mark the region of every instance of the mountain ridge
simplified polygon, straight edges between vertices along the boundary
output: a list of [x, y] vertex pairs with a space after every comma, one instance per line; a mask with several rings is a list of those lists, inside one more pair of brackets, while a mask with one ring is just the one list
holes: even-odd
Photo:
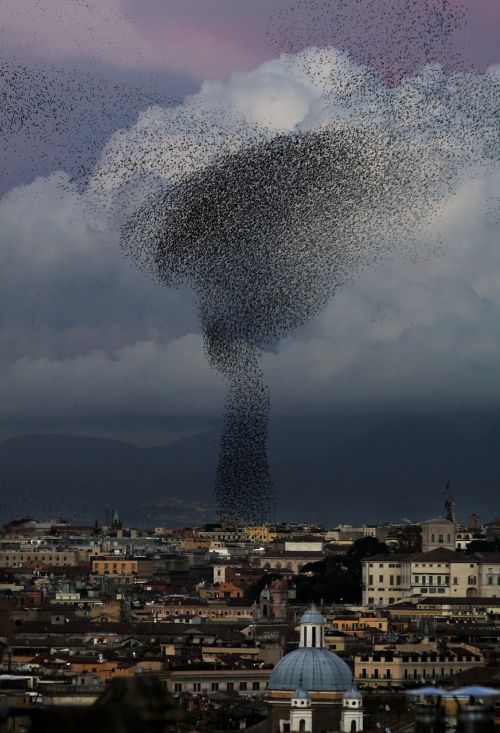
[[[496, 459], [500, 437], [498, 418], [487, 415], [470, 427], [463, 417], [451, 416], [382, 416], [378, 421], [334, 416], [274, 417], [269, 430], [269, 457], [278, 499], [278, 519], [283, 520], [323, 521], [329, 525], [341, 522], [379, 522], [409, 517], [416, 522], [443, 511], [444, 491], [448, 479], [462, 519], [474, 510], [487, 520], [498, 514], [497, 497], [500, 484], [500, 467]], [[105, 511], [117, 506], [125, 521], [133, 524], [208, 521], [214, 518], [213, 486], [216, 467], [219, 432], [216, 428], [178, 439], [166, 445], [141, 446], [116, 438], [33, 433], [4, 439], [0, 444], [0, 486], [2, 490], [0, 522], [30, 513], [35, 516], [63, 514], [78, 521], [102, 521]]]

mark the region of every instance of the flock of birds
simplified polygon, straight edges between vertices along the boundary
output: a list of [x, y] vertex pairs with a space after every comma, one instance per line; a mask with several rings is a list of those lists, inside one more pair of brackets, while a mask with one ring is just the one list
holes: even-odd
[[150, 75], [133, 85], [119, 79], [112, 79], [84, 69], [39, 62], [35, 65], [11, 58], [0, 58], [0, 194], [24, 180], [50, 174], [55, 170], [63, 170], [83, 188], [98, 160], [105, 141], [118, 129], [133, 124], [141, 110], [154, 104], [169, 106], [180, 100], [163, 90], [155, 77]]
[[[335, 68], [324, 78], [323, 111], [315, 127], [280, 135], [260, 125], [228, 120], [228, 110], [222, 107], [217, 113], [191, 103], [178, 108], [170, 138], [147, 112], [132, 130], [123, 129], [103, 153], [99, 167], [92, 171], [96, 118], [108, 118], [110, 127], [122, 125], [123, 103], [128, 110], [153, 101], [145, 90], [97, 87], [54, 74], [34, 76], [31, 71], [3, 63], [0, 69], [7, 104], [0, 108], [1, 122], [21, 140], [24, 131], [45, 135], [57, 151], [57, 132], [67, 126], [75, 95], [89, 103], [74, 153], [79, 166], [73, 173], [82, 188], [88, 187], [93, 205], [108, 207], [112, 189], [112, 212], [120, 224], [122, 247], [146, 272], [168, 287], [188, 285], [195, 292], [208, 360], [227, 380], [228, 387], [215, 490], [220, 516], [250, 525], [274, 518], [275, 498], [266, 448], [270, 398], [261, 363], [261, 352], [313, 318], [343, 284], [401, 248], [417, 252], [422, 248], [427, 224], [457, 187], [461, 170], [484, 160], [498, 162], [500, 84], [497, 77], [458, 80], [431, 69], [432, 79], [404, 82], [405, 73], [444, 55], [451, 66], [458, 64], [453, 47], [453, 33], [465, 21], [462, 9], [446, 0], [294, 0], [288, 11], [272, 15], [268, 29], [278, 49], [291, 52], [336, 41], [357, 61], [343, 77]], [[302, 57], [304, 75], [317, 84], [318, 66], [318, 52]], [[340, 103], [344, 113], [337, 118], [332, 112]], [[97, 88], [99, 104], [93, 102]]]
[[462, 68], [466, 62], [466, 49], [457, 47], [456, 37], [468, 22], [466, 8], [456, 0], [293, 0], [289, 5], [271, 14], [267, 33], [271, 44], [277, 52], [296, 53], [307, 47], [334, 47], [345, 52], [357, 62], [377, 69], [386, 81], [397, 82], [406, 74], [425, 64], [438, 62], [451, 69]]

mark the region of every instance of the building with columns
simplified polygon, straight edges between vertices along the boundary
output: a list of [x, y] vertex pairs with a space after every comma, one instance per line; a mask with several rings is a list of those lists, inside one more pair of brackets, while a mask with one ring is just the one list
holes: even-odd
[[275, 665], [270, 677], [265, 697], [268, 710], [268, 733], [291, 733], [297, 731], [305, 733], [316, 733], [316, 731], [340, 731], [345, 693], [353, 688], [353, 675], [348, 665], [339, 657], [325, 647], [324, 618], [313, 604], [301, 617], [299, 647], [286, 655]]

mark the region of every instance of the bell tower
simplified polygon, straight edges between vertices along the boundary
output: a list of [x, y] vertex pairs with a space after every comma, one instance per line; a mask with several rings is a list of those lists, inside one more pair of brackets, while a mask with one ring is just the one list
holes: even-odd
[[363, 730], [363, 705], [362, 696], [357, 688], [354, 686], [344, 694], [342, 704], [342, 710], [340, 726], [341, 733], [357, 733]]
[[300, 688], [293, 694], [291, 699], [290, 722], [290, 733], [312, 733], [312, 716], [311, 697], [307, 692]]

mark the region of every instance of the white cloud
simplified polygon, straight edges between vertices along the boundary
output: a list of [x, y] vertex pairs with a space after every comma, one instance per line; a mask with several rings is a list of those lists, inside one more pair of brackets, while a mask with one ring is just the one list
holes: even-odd
[[[151, 283], [121, 255], [116, 230], [92, 209], [93, 195], [80, 196], [59, 173], [12, 192], [0, 204], [2, 267], [0, 271], [0, 397], [4, 417], [81, 417], [128, 414], [155, 415], [220, 411], [225, 385], [207, 366], [190, 298]], [[275, 352], [263, 357], [277, 409], [326, 409], [339, 404], [490, 405], [500, 403], [499, 354], [500, 299], [498, 223], [487, 211], [500, 183], [498, 172], [475, 170], [465, 180], [428, 228], [447, 242], [435, 255], [425, 247], [415, 263], [394, 256], [343, 290], [306, 328], [284, 340]], [[132, 130], [118, 132], [109, 142], [91, 186], [101, 194], [104, 186], [114, 194], [138, 170], [168, 181], [208, 163], [218, 152], [247, 145], [256, 134], [269, 137], [297, 126], [310, 130], [329, 121], [354, 118], [361, 124], [367, 111], [380, 118], [396, 113], [410, 131], [430, 115], [440, 114], [452, 133], [461, 133], [453, 121], [454, 102], [444, 109], [429, 101], [439, 85], [474, 87], [475, 101], [489, 109], [484, 78], [471, 76], [445, 80], [438, 70], [429, 68], [397, 90], [376, 88], [378, 81], [332, 50], [312, 50], [299, 56], [272, 61], [247, 74], [238, 74], [227, 84], [209, 83], [177, 109], [146, 109]], [[481, 142], [482, 130], [467, 129], [466, 139]], [[437, 146], [443, 141], [438, 134], [432, 143]]]

